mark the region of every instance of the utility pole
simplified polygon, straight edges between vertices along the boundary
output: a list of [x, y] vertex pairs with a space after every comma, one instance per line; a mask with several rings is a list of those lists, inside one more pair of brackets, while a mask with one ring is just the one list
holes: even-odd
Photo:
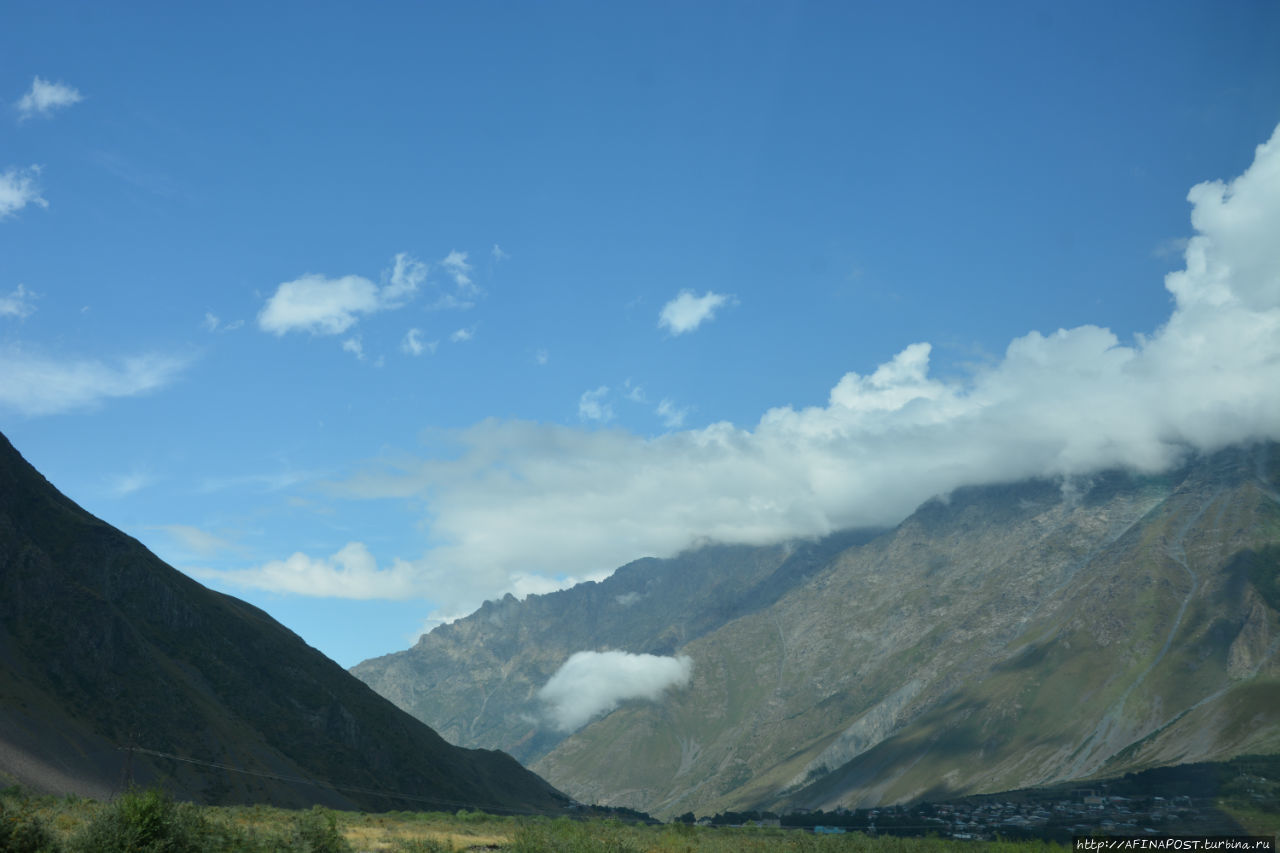
[[120, 785], [120, 793], [127, 792], [133, 785], [132, 767], [134, 754], [136, 747], [137, 737], [136, 733], [132, 733], [130, 738], [129, 745], [123, 748], [126, 754], [125, 761], [122, 771]]

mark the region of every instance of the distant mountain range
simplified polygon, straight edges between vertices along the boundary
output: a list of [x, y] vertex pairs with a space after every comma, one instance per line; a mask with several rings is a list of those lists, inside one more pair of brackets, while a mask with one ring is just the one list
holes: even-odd
[[263, 612], [239, 600], [209, 590], [163, 563], [135, 540], [95, 518], [58, 492], [0, 435], [0, 785], [16, 782], [44, 790], [106, 797], [130, 783], [161, 784], [177, 796], [212, 803], [265, 802], [288, 806], [316, 804], [365, 809], [479, 809], [554, 812], [567, 805], [567, 798], [504, 753], [453, 747], [424, 724], [399, 710]]
[[[489, 602], [469, 617], [435, 629], [406, 651], [363, 662], [352, 673], [456, 743], [507, 750], [576, 798], [671, 815], [733, 810], [856, 807], [1035, 786], [1181, 763], [1280, 750], [1280, 445], [1262, 444], [1191, 457], [1181, 468], [1153, 477], [1113, 470], [1090, 477], [966, 488], [927, 503], [893, 530], [845, 532], [825, 539], [766, 547], [708, 546], [668, 559], [643, 559], [622, 567], [606, 580], [551, 594]], [[562, 731], [542, 689], [577, 652], [607, 650], [689, 659], [693, 673], [657, 695], [602, 704], [596, 717], [577, 730]]]

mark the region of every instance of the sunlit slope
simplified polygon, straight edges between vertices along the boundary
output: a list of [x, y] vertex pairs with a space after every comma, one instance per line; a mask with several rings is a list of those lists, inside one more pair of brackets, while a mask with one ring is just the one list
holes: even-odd
[[118, 792], [127, 781], [163, 785], [178, 796], [212, 803], [265, 802], [294, 806], [317, 802], [360, 808], [471, 807], [554, 810], [565, 804], [564, 797], [502, 753], [459, 749], [390, 704], [262, 611], [232, 597], [213, 592], [166, 565], [136, 541], [89, 514], [57, 491], [0, 436], [0, 785], [15, 781], [51, 791], [103, 796]]
[[1280, 668], [1276, 663], [1277, 621], [1273, 543], [1280, 542], [1274, 446], [1221, 452], [1165, 476], [1146, 478], [1114, 473], [1065, 484], [1042, 482], [958, 491], [949, 501], [928, 503], [891, 534], [843, 553], [766, 609], [745, 615], [679, 649], [695, 661], [693, 683], [662, 704], [626, 706], [568, 738], [534, 767], [573, 795], [672, 814], [736, 808], [872, 804], [935, 794], [997, 790], [1166, 763], [1270, 751], [1280, 746]]

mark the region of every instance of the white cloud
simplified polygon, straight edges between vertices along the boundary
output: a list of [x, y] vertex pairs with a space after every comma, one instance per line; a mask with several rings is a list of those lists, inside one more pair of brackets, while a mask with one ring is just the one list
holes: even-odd
[[541, 348], [535, 352], [535, 361], [539, 366], [543, 366], [548, 363], [550, 358], [548, 350]]
[[[758, 544], [854, 526], [895, 524], [925, 500], [963, 485], [1086, 473], [1116, 465], [1156, 472], [1195, 450], [1212, 451], [1235, 442], [1280, 438], [1280, 231], [1280, 128], [1236, 181], [1202, 183], [1189, 192], [1195, 233], [1185, 250], [1186, 268], [1165, 279], [1176, 303], [1164, 326], [1126, 343], [1106, 329], [1093, 326], [1028, 333], [1010, 342], [1002, 358], [954, 379], [931, 375], [929, 343], [913, 343], [880, 365], [838, 378], [823, 406], [770, 409], [750, 428], [723, 422], [648, 438], [626, 432], [490, 419], [454, 434], [460, 451], [449, 459], [397, 460], [395, 468], [372, 468], [335, 488], [349, 497], [421, 499], [429, 512], [431, 540], [442, 543], [417, 561], [442, 613], [466, 612], [524, 575], [589, 577], [643, 555], [668, 555], [703, 539]], [[582, 396], [579, 409], [584, 420], [604, 420], [607, 386]]]
[[734, 298], [727, 294], [719, 294], [709, 291], [704, 296], [696, 297], [691, 290], [682, 290], [676, 297], [664, 305], [660, 313], [658, 324], [660, 328], [666, 328], [673, 336], [695, 331], [702, 323], [713, 319], [718, 309], [732, 302]]
[[11, 347], [0, 352], [0, 405], [27, 415], [49, 415], [93, 406], [106, 399], [141, 395], [171, 383], [187, 365], [187, 361], [174, 356], [153, 354], [124, 358], [115, 366], [93, 359], [61, 360], [25, 352], [19, 348]]
[[[428, 306], [430, 310], [465, 310], [475, 306], [476, 298], [484, 294], [471, 277], [471, 263], [467, 259], [467, 253], [453, 250], [440, 261], [440, 266], [449, 279], [449, 286], [436, 288], [435, 301]], [[506, 259], [507, 254], [495, 245], [490, 253], [495, 261]]]
[[671, 400], [665, 398], [659, 402], [655, 412], [663, 422], [664, 426], [670, 429], [674, 429], [682, 427], [688, 412], [687, 409], [677, 407]]
[[306, 331], [313, 334], [336, 335], [346, 331], [358, 322], [359, 316], [401, 307], [413, 296], [426, 275], [426, 267], [406, 253], [395, 255], [386, 285], [380, 288], [368, 279], [355, 274], [332, 279], [316, 274], [309, 274], [279, 285], [258, 316], [259, 328], [280, 336], [293, 331]]
[[686, 685], [691, 680], [693, 663], [688, 656], [668, 657], [612, 651], [583, 651], [573, 654], [536, 694], [546, 704], [549, 720], [562, 731], [574, 731], [598, 715], [612, 711], [622, 702], [630, 700], [658, 701], [667, 690]]
[[510, 255], [502, 249], [499, 245], [495, 243], [492, 248], [491, 255], [494, 261], [499, 262], [509, 259]]
[[35, 115], [49, 115], [56, 109], [66, 107], [81, 101], [83, 97], [77, 89], [61, 83], [50, 83], [37, 76], [33, 80], [32, 88], [16, 104], [21, 121]]
[[149, 472], [139, 470], [116, 477], [112, 483], [110, 489], [113, 495], [117, 497], [124, 497], [135, 493], [154, 484], [158, 479]]
[[202, 493], [211, 493], [227, 490], [248, 489], [261, 492], [273, 492], [286, 490], [312, 479], [317, 475], [313, 472], [302, 470], [287, 470], [279, 472], [262, 474], [226, 475], [204, 479], [198, 486], [198, 491]]
[[202, 324], [204, 328], [210, 332], [228, 332], [236, 330], [242, 327], [244, 322], [243, 320], [237, 320], [230, 323], [225, 323], [216, 315], [211, 312], [206, 312]]
[[614, 413], [612, 407], [606, 400], [609, 390], [609, 386], [601, 386], [595, 389], [583, 392], [578, 402], [578, 414], [580, 419], [590, 421], [607, 422], [613, 419]]
[[416, 569], [406, 561], [396, 560], [389, 568], [379, 569], [373, 556], [362, 542], [351, 542], [327, 559], [314, 559], [300, 552], [294, 554], [284, 560], [275, 560], [253, 569], [221, 571], [208, 569], [192, 569], [187, 571], [200, 578], [239, 586], [314, 597], [333, 597], [364, 600], [375, 599], [406, 599], [418, 596], [423, 588]]
[[0, 173], [0, 220], [10, 216], [29, 204], [35, 204], [41, 207], [48, 207], [48, 202], [41, 196], [36, 180], [41, 171], [39, 166], [34, 165], [25, 169], [12, 168]]
[[162, 531], [167, 534], [183, 548], [188, 551], [203, 556], [210, 556], [227, 551], [236, 550], [236, 546], [226, 539], [199, 528], [188, 525], [173, 524], [153, 526], [147, 529]]
[[456, 286], [461, 290], [469, 289], [474, 285], [469, 275], [472, 268], [467, 261], [468, 253], [452, 250], [441, 263], [444, 268], [454, 280]]
[[401, 344], [401, 349], [404, 353], [415, 356], [421, 355], [425, 352], [433, 355], [438, 347], [439, 341], [423, 341], [421, 329], [413, 328], [407, 332]]
[[364, 352], [361, 337], [357, 335], [342, 341], [342, 348], [343, 350], [352, 354], [359, 360], [364, 360]]
[[624, 381], [624, 386], [627, 390], [625, 395], [627, 399], [633, 402], [642, 404], [648, 402], [643, 386], [637, 384], [633, 385], [630, 379]]
[[458, 343], [466, 342], [472, 340], [474, 336], [474, 327], [468, 328], [461, 328], [452, 333], [449, 338], [451, 342]]
[[357, 322], [357, 315], [377, 311], [380, 306], [377, 286], [366, 278], [352, 275], [334, 279], [312, 274], [281, 284], [259, 314], [258, 321], [261, 329], [280, 335], [293, 331], [309, 331], [314, 334], [341, 334]]
[[453, 250], [439, 263], [452, 282], [452, 289], [441, 291], [433, 304], [429, 306], [432, 310], [454, 309], [465, 310], [474, 306], [476, 298], [481, 294], [481, 290], [471, 278], [472, 265], [468, 262], [468, 253]]
[[427, 273], [426, 266], [406, 253], [399, 253], [395, 256], [389, 282], [379, 295], [383, 308], [398, 307], [411, 298], [426, 279]]
[[9, 316], [24, 319], [34, 313], [36, 309], [32, 301], [36, 294], [26, 289], [23, 284], [18, 284], [14, 291], [7, 296], [0, 296], [0, 317]]

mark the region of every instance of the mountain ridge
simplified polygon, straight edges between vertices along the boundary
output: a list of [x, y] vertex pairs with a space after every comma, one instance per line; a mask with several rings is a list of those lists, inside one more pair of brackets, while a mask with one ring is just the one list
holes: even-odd
[[0, 663], [0, 768], [9, 779], [40, 788], [99, 797], [130, 781], [162, 784], [178, 796], [212, 803], [265, 802], [296, 807], [316, 803], [349, 808], [401, 808], [407, 799], [494, 809], [557, 811], [569, 800], [507, 755], [491, 750], [465, 750], [448, 744], [431, 729], [398, 710], [257, 607], [206, 588], [163, 563], [138, 542], [90, 514], [60, 493], [0, 435]]
[[[1089, 477], [963, 488], [928, 502], [890, 532], [828, 554], [765, 608], [734, 613], [711, 630], [669, 647], [693, 660], [692, 682], [655, 703], [628, 702], [564, 738], [535, 725], [538, 689], [562, 661], [548, 656], [532, 668], [519, 651], [519, 635], [504, 630], [548, 609], [548, 599], [487, 605], [494, 644], [478, 631], [468, 634], [479, 650], [448, 647], [449, 630], [418, 645], [454, 655], [453, 671], [436, 670], [435, 696], [462, 697], [468, 685], [454, 681], [470, 654], [485, 654], [502, 684], [518, 684], [525, 702], [508, 704], [534, 733], [522, 758], [577, 798], [642, 809], [657, 814], [869, 805], [1018, 787], [1280, 747], [1280, 681], [1278, 613], [1249, 578], [1246, 554], [1256, 554], [1254, 575], [1273, 570], [1271, 546], [1280, 543], [1280, 454], [1272, 443], [1197, 455], [1161, 475], [1109, 470]], [[706, 567], [708, 588], [738, 577], [750, 589], [769, 573], [747, 561]], [[592, 624], [613, 612], [608, 602], [581, 592], [556, 599], [580, 607], [579, 624]], [[702, 550], [644, 566], [670, 569], [730, 553]], [[739, 554], [778, 565], [781, 552], [765, 549]], [[612, 644], [607, 632], [581, 642], [584, 649]], [[466, 634], [485, 612], [484, 608], [454, 632]], [[650, 624], [650, 640], [667, 629], [659, 619]]]

